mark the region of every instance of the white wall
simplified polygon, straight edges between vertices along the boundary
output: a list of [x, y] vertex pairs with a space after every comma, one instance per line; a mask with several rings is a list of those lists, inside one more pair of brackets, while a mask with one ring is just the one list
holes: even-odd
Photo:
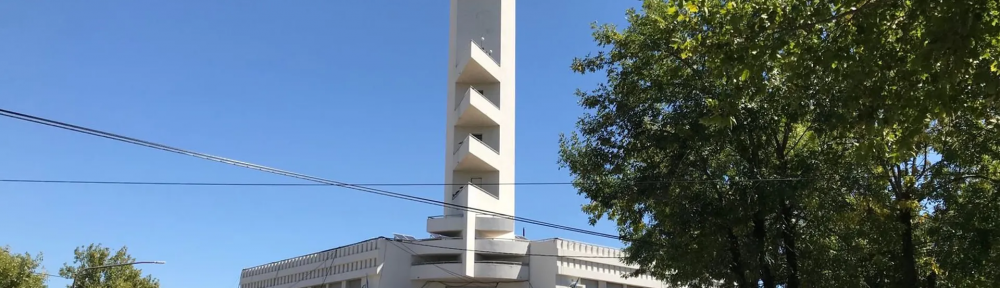
[[503, 156], [500, 135], [502, 128], [496, 127], [482, 127], [484, 126], [468, 127], [458, 126], [454, 128], [455, 130], [455, 137], [453, 141], [457, 147], [458, 143], [464, 141], [471, 134], [483, 134], [482, 142], [483, 142], [495, 150], [501, 152], [501, 156]]
[[[515, 157], [516, 153], [515, 144], [515, 110], [516, 106], [515, 95], [515, 73], [516, 69], [515, 62], [515, 43], [516, 37], [515, 30], [516, 8], [514, 0], [497, 0], [500, 4], [500, 20], [502, 24], [500, 50], [494, 51], [503, 51], [500, 61], [501, 69], [500, 98], [502, 103], [500, 107], [502, 120], [500, 131], [501, 162], [501, 166], [499, 178], [501, 183], [515, 183]], [[502, 206], [497, 208], [497, 212], [514, 215], [515, 209], [515, 185], [501, 185], [499, 189], [501, 195], [506, 195], [500, 201]]]
[[473, 178], [482, 178], [482, 182], [486, 185], [477, 185], [485, 190], [499, 193], [498, 185], [494, 185], [499, 182], [499, 174], [492, 172], [473, 172], [455, 171], [453, 178], [457, 183], [455, 184], [460, 184], [469, 182]]
[[408, 251], [404, 251], [399, 247], [390, 243], [385, 239], [381, 239], [385, 243], [384, 247], [382, 267], [379, 282], [368, 288], [379, 288], [383, 287], [387, 288], [398, 287], [420, 287], [412, 285], [410, 278], [410, 269], [412, 260], [412, 256]]
[[[502, 42], [510, 38], [501, 38], [502, 31], [500, 10], [501, 2], [514, 2], [503, 0], [461, 0], [457, 2], [457, 21], [458, 25], [454, 41], [458, 43], [463, 50], [459, 50], [457, 55], [466, 55], [469, 53], [464, 51], [468, 45], [470, 40], [475, 42], [488, 51], [493, 50], [492, 55], [498, 62], [502, 60], [504, 46]], [[514, 26], [503, 25], [509, 27]], [[485, 41], [481, 40], [485, 37]]]
[[[502, 99], [500, 99], [500, 84], [492, 83], [486, 84], [476, 84], [475, 88], [479, 90], [483, 90], [483, 96], [484, 96], [499, 107], [502, 106]], [[456, 95], [455, 101], [452, 102], [453, 107], [462, 101], [465, 93], [473, 85], [466, 83], [455, 83]]]
[[[541, 273], [545, 275], [560, 275], [552, 280], [557, 287], [568, 287], [571, 282], [578, 278], [586, 280], [592, 284], [597, 282], [598, 286], [587, 285], [587, 287], [608, 288], [607, 283], [628, 285], [626, 287], [638, 287], [659, 288], [668, 286], [649, 276], [644, 276], [632, 278], [623, 278], [624, 273], [633, 271], [637, 267], [623, 263], [615, 257], [622, 255], [618, 249], [563, 239], [551, 239], [549, 240], [532, 242], [530, 250], [532, 254], [560, 255], [560, 258], [548, 257], [548, 260], [538, 259], [540, 261], [552, 261], [538, 268], [538, 272], [533, 269], [533, 273]], [[547, 276], [540, 276], [544, 281], [548, 281]], [[532, 263], [537, 260], [532, 257]]]

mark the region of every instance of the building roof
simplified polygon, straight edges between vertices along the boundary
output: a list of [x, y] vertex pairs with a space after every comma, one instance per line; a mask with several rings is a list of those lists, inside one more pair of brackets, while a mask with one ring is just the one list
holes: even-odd
[[386, 238], [382, 236], [378, 236], [380, 237], [375, 237], [345, 245], [340, 246], [320, 251], [298, 256], [280, 260], [267, 263], [247, 268], [242, 269], [242, 272], [245, 272], [272, 265], [290, 261], [294, 261], [303, 258], [327, 252], [334, 251], [338, 249], [344, 248], [374, 240], [384, 238]]

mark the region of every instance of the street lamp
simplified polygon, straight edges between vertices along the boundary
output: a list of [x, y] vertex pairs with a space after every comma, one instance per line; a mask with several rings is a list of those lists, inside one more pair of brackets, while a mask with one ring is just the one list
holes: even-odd
[[142, 264], [165, 264], [165, 261], [136, 261], [134, 262], [115, 264], [96, 266], [83, 268], [76, 272], [73, 276], [73, 281], [70, 287], [72, 288], [76, 288], [77, 279], [77, 275], [78, 275], [88, 270], [96, 269], [100, 269], [114, 267], [135, 265]]

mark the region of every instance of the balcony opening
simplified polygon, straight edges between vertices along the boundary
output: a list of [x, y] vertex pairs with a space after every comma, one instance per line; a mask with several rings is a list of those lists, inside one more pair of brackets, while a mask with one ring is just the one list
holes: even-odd
[[461, 263], [461, 254], [439, 254], [437, 255], [427, 255], [415, 256], [411, 257], [412, 265], [437, 264], [457, 263]]
[[464, 172], [456, 171], [452, 176], [453, 181], [465, 188], [462, 193], [480, 193], [484, 192], [498, 199], [499, 199], [499, 174], [498, 172], [483, 172], [479, 171], [475, 172]]
[[500, 84], [476, 82], [474, 83], [455, 83], [454, 90], [455, 88], [454, 105], [456, 110], [463, 101], [475, 101], [471, 99], [465, 99], [470, 97], [477, 98], [484, 98], [490, 105], [499, 109], [501, 103], [499, 98], [500, 92]]
[[491, 105], [499, 109], [499, 89], [500, 89], [499, 85], [479, 83], [474, 85], [469, 85], [469, 87], [477, 92], [481, 96], [487, 100]]
[[475, 177], [471, 178], [469, 184], [496, 198], [499, 198], [499, 188], [497, 183], [483, 184], [483, 178], [479, 177]]
[[461, 238], [462, 234], [462, 231], [441, 231], [441, 232], [434, 233], [441, 236], [445, 238]]
[[456, 145], [455, 147], [456, 151], [464, 144], [466, 140], [482, 143], [495, 152], [499, 153], [502, 147], [500, 147], [500, 132], [499, 127], [481, 126], [455, 126], [454, 139]]
[[477, 253], [475, 256], [476, 262], [483, 263], [489, 263], [512, 264], [523, 264], [528, 262], [528, 257], [524, 256], [501, 255], [493, 254], [481, 254]]

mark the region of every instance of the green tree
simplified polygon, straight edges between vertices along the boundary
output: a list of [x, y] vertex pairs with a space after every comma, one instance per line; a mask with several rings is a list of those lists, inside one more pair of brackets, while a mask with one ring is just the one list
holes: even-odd
[[41, 254], [33, 256], [27, 253], [23, 254], [18, 254], [12, 253], [10, 247], [4, 246], [0, 248], [0, 288], [41, 288], [48, 287], [45, 285], [46, 277], [43, 271], [38, 271], [41, 266], [42, 258]]
[[[780, 0], [717, 1], [648, 1], [638, 11], [628, 10], [629, 26], [621, 30], [611, 25], [595, 27], [594, 39], [607, 50], [574, 61], [573, 70], [582, 73], [606, 72], [608, 81], [592, 91], [577, 93], [588, 112], [578, 123], [578, 132], [561, 140], [561, 161], [576, 178], [578, 190], [592, 201], [584, 208], [595, 221], [605, 216], [617, 221], [622, 238], [628, 243], [626, 261], [676, 285], [709, 286], [717, 279], [741, 287], [876, 287], [961, 286], [1000, 272], [1000, 261], [991, 253], [994, 242], [979, 243], [976, 250], [953, 251], [959, 247], [973, 247], [958, 235], [1000, 235], [994, 220], [984, 220], [1000, 210], [986, 199], [996, 196], [998, 148], [996, 120], [1000, 114], [998, 59], [1000, 52], [1000, 3], [986, 0], [941, 1], [933, 0], [786, 1]], [[941, 161], [928, 160], [941, 154]]]
[[88, 269], [92, 267], [128, 263], [137, 261], [128, 254], [127, 247], [123, 247], [114, 252], [109, 248], [103, 247], [99, 244], [90, 244], [92, 245], [79, 247], [74, 250], [74, 262], [65, 264], [59, 271], [59, 275], [66, 278], [75, 279], [77, 287], [68, 288], [155, 288], [159, 287], [159, 281], [150, 275], [142, 276], [142, 271], [133, 265]]
[[1000, 122], [994, 109], [992, 119], [980, 119], [959, 114], [949, 119], [949, 125], [936, 129], [940, 139], [937, 150], [941, 152], [941, 160], [932, 167], [932, 174], [947, 175], [943, 177], [935, 177], [924, 184], [926, 196], [934, 206], [933, 213], [927, 216], [925, 231], [932, 247], [927, 252], [934, 262], [936, 273], [944, 273], [939, 286], [946, 287], [994, 287], [1000, 277], [1000, 253], [996, 252], [1000, 246], [1000, 205], [1000, 173], [1000, 156], [996, 135], [1000, 135]]

